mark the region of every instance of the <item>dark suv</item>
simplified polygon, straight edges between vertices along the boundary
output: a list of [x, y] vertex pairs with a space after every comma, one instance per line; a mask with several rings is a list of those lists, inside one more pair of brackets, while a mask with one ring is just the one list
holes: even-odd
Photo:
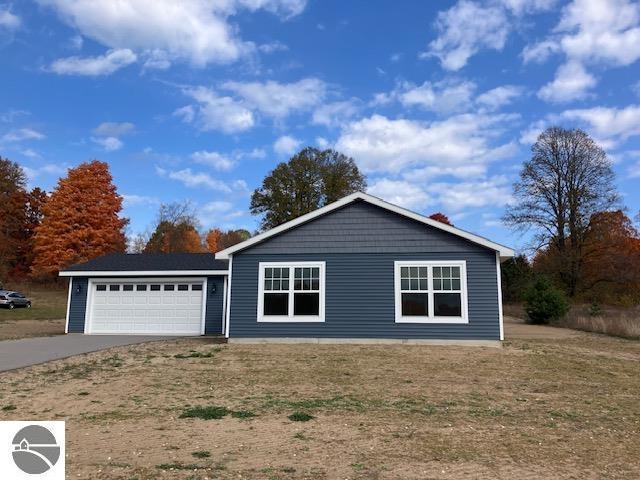
[[21, 293], [17, 292], [4, 290], [0, 290], [0, 307], [12, 309], [16, 307], [22, 307], [31, 308], [31, 301]]

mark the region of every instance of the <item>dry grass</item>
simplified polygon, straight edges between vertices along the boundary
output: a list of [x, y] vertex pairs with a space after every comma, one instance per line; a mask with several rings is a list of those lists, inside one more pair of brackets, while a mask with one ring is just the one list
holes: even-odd
[[[435, 479], [640, 478], [640, 401], [640, 342], [576, 332], [571, 337], [506, 341], [504, 348], [411, 346], [295, 345], [228, 345], [208, 356], [212, 345], [196, 338], [117, 348], [0, 375], [0, 408], [0, 419], [62, 419], [67, 421], [67, 474], [69, 478], [138, 480], [157, 479]], [[195, 407], [215, 407], [251, 415], [217, 415], [209, 419], [180, 417]], [[306, 422], [290, 421], [295, 411], [314, 417]], [[193, 456], [203, 450], [210, 455]]]
[[585, 331], [599, 333], [626, 338], [635, 339], [640, 339], [640, 307], [627, 309], [608, 307], [603, 309], [601, 313], [595, 315], [589, 311], [589, 307], [583, 306], [574, 306], [566, 316], [558, 322], [559, 326]]

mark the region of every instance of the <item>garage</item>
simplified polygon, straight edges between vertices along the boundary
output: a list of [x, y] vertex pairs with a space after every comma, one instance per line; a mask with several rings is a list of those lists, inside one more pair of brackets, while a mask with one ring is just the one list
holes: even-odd
[[113, 253], [74, 265], [61, 272], [60, 276], [69, 278], [69, 291], [65, 333], [128, 335], [198, 336], [203, 335], [220, 336], [224, 334], [225, 322], [224, 312], [228, 280], [228, 261], [216, 260], [213, 254], [201, 253], [133, 254]]
[[206, 279], [174, 279], [167, 281], [161, 281], [154, 279], [131, 281], [124, 278], [105, 281], [93, 279], [90, 283], [90, 306], [88, 310], [87, 333], [102, 334], [160, 334], [183, 335], [200, 335], [204, 333], [204, 310], [205, 300], [204, 296]]

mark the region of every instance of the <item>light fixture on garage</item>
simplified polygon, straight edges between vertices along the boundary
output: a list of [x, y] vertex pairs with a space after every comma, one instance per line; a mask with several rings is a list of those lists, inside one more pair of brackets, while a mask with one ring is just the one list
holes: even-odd
[[215, 284], [212, 284], [211, 288], [211, 292], [212, 294], [216, 292], [216, 288]]
[[76, 293], [81, 293], [81, 285], [79, 284], [77, 284], [75, 289]]

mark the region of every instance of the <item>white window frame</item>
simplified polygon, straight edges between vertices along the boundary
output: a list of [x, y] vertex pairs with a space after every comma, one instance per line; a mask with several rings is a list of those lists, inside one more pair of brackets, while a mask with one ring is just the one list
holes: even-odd
[[[467, 281], [466, 261], [426, 261], [418, 260], [414, 261], [406, 260], [394, 262], [395, 317], [395, 323], [416, 323], [439, 324], [465, 324], [469, 323], [468, 318]], [[461, 311], [462, 315], [460, 317], [438, 316], [434, 316], [434, 293], [436, 293], [433, 288], [433, 267], [460, 267], [461, 295]], [[428, 297], [428, 316], [402, 316], [401, 267], [428, 267], [428, 289], [427, 293]], [[449, 291], [444, 291], [438, 290], [438, 293], [449, 293]]]
[[[257, 322], [325, 322], [325, 261], [311, 261], [309, 262], [259, 262]], [[293, 314], [294, 300], [294, 269], [297, 267], [315, 267], [319, 268], [319, 315], [315, 316], [302, 316]], [[281, 268], [289, 268], [288, 312], [286, 316], [280, 316], [264, 315], [264, 291], [265, 269], [270, 267]]]

